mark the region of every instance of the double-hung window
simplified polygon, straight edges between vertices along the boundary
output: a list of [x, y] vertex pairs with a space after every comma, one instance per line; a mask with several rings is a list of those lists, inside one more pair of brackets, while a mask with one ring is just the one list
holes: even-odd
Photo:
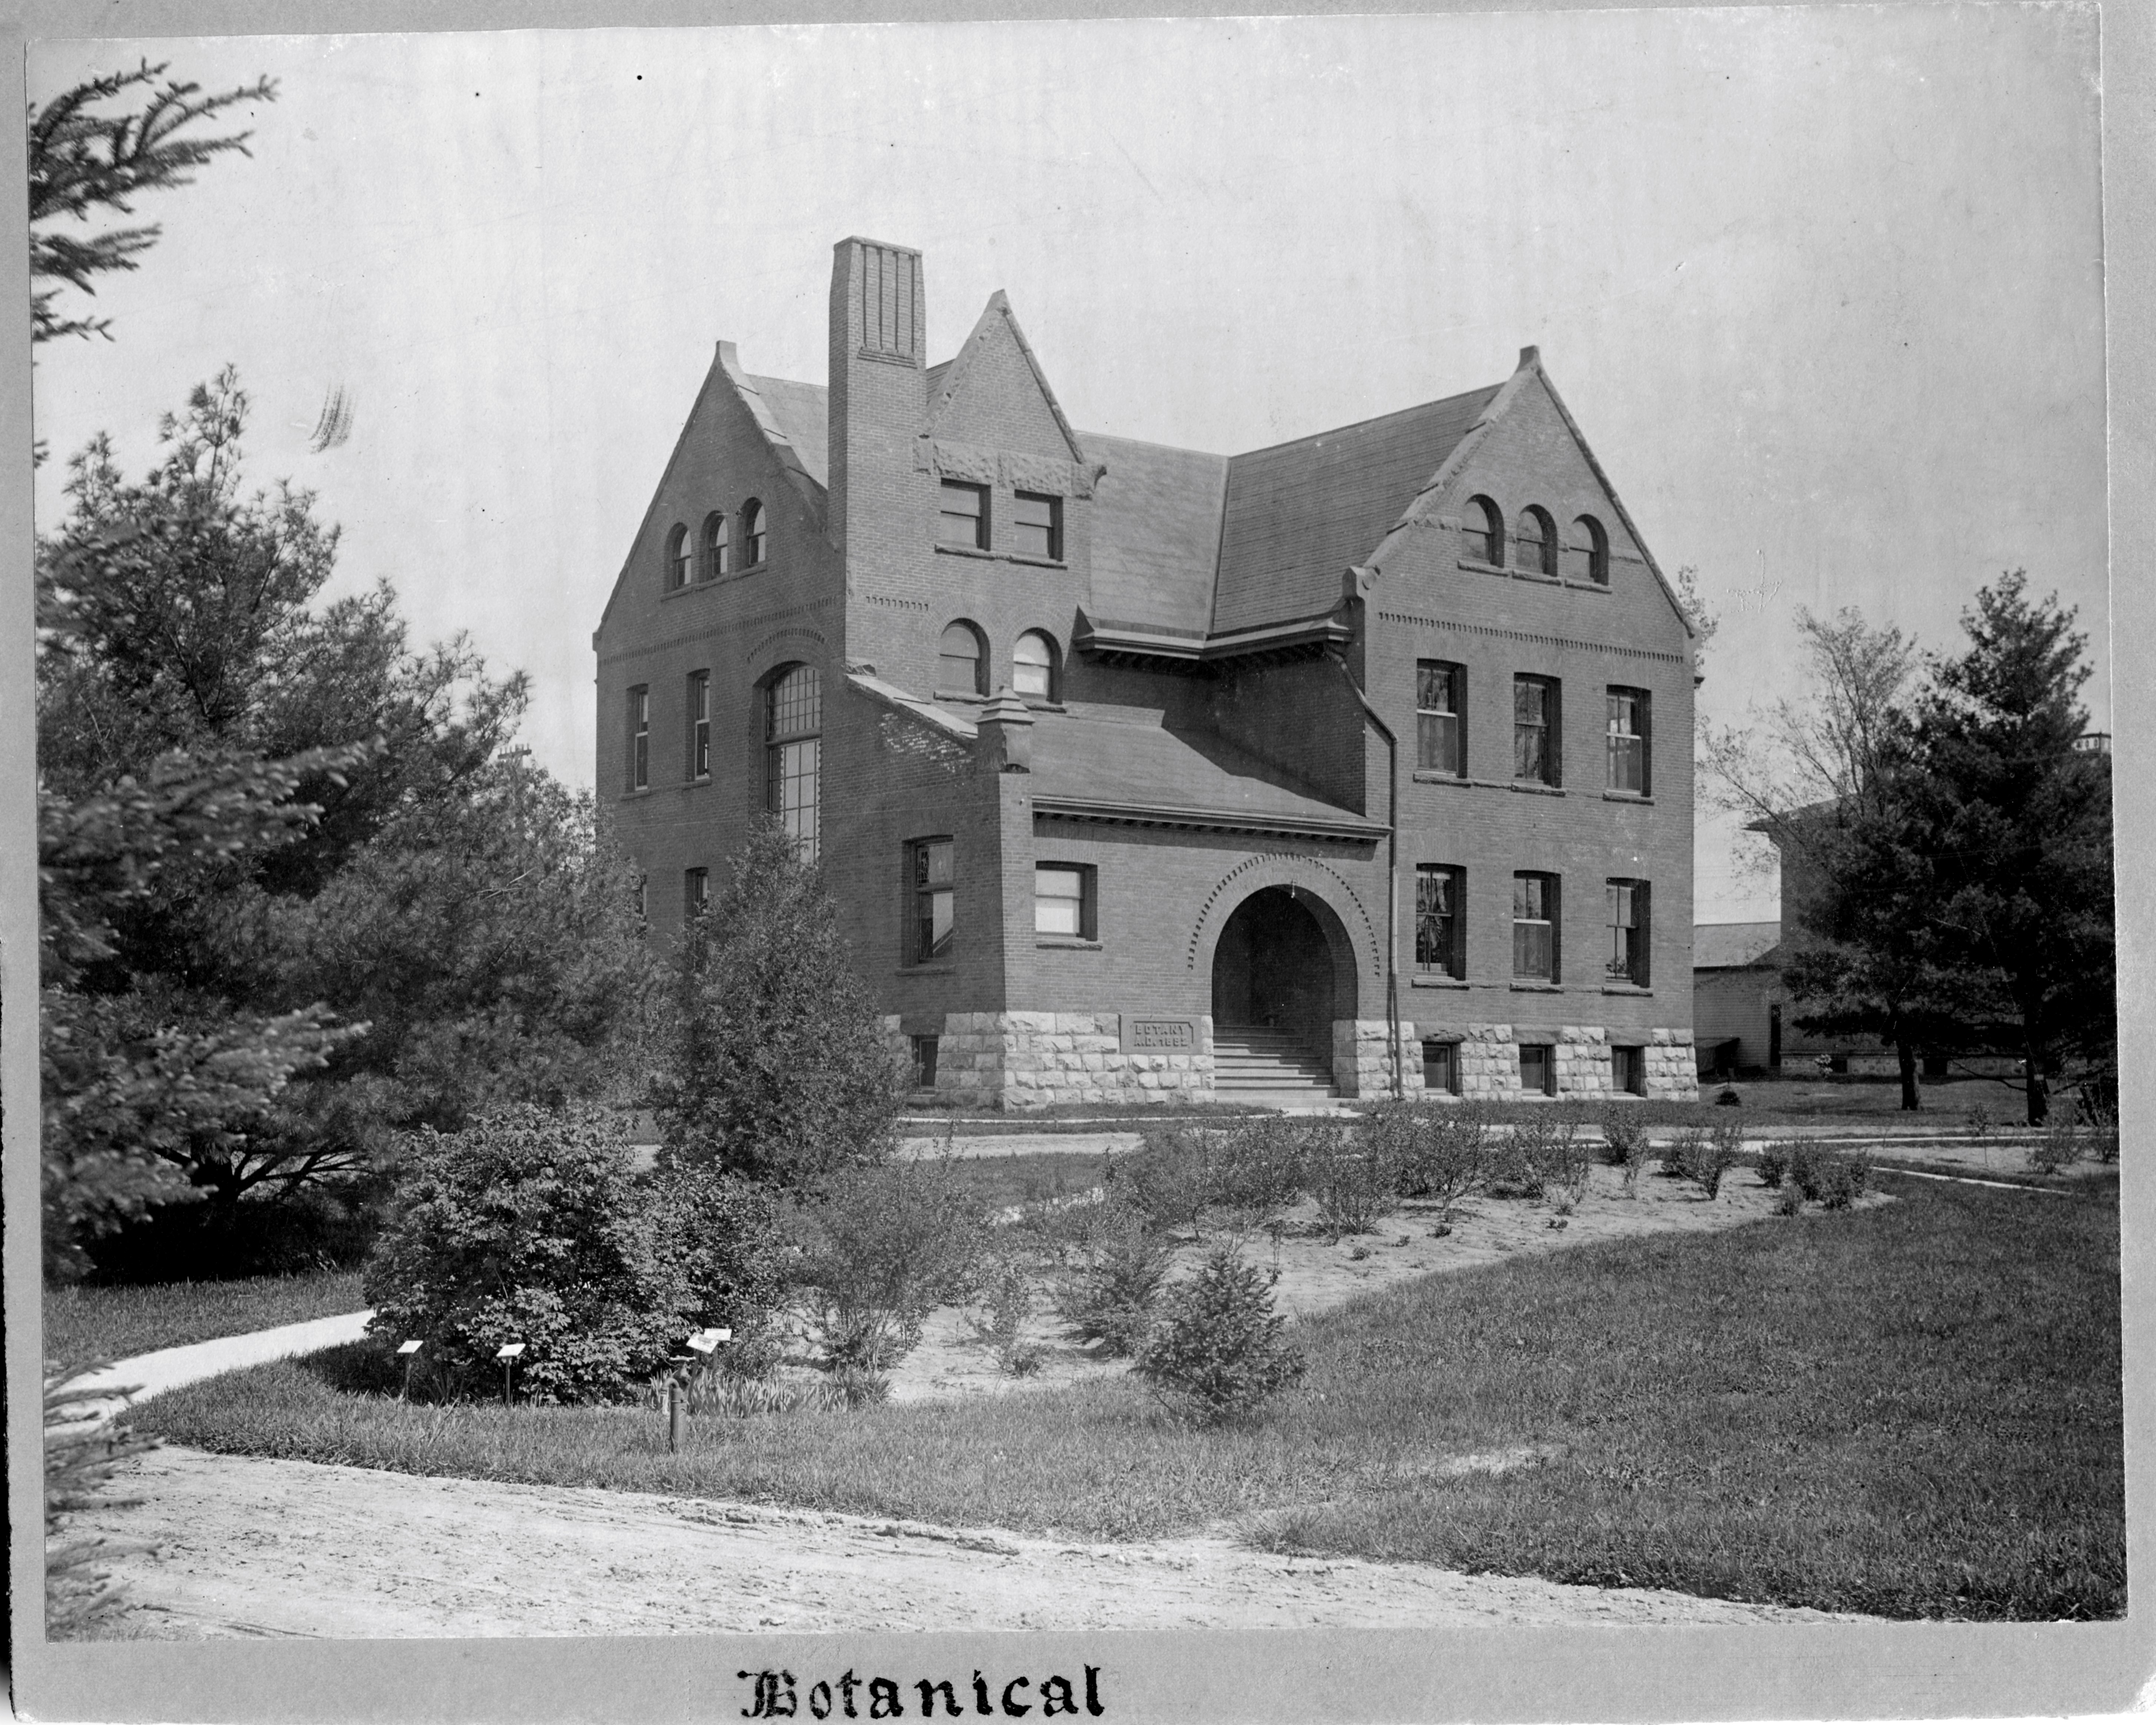
[[693, 867], [684, 871], [684, 913], [685, 920], [693, 921], [707, 907], [709, 901], [709, 870], [704, 867]]
[[747, 567], [752, 568], [762, 565], [767, 556], [767, 516], [763, 506], [757, 500], [751, 499], [744, 504], [741, 511], [742, 527], [744, 556]]
[[1560, 737], [1560, 685], [1555, 679], [1518, 675], [1515, 679], [1515, 780], [1556, 787], [1561, 783]]
[[691, 673], [687, 680], [686, 708], [689, 717], [688, 737], [688, 777], [695, 781], [709, 778], [711, 772], [711, 672], [706, 669]]
[[1417, 668], [1418, 769], [1464, 777], [1466, 768], [1465, 701], [1466, 670], [1463, 665], [1447, 662], [1419, 661]]
[[1514, 875], [1513, 935], [1514, 976], [1518, 980], [1553, 983], [1558, 981], [1559, 941], [1559, 883], [1557, 875], [1523, 872]]
[[988, 547], [988, 513], [986, 486], [947, 480], [941, 483], [937, 536], [939, 544], [983, 550]]
[[627, 732], [626, 788], [633, 792], [648, 788], [649, 782], [649, 729], [650, 707], [648, 685], [635, 685], [627, 691]]
[[1612, 686], [1607, 691], [1608, 789], [1615, 792], [1645, 796], [1650, 793], [1649, 696], [1645, 691]]
[[785, 833], [794, 840], [805, 863], [817, 860], [819, 828], [820, 677], [816, 667], [797, 663], [773, 680], [765, 691], [766, 806]]
[[1611, 880], [1606, 883], [1607, 922], [1610, 937], [1606, 967], [1609, 980], [1645, 988], [1649, 983], [1650, 888], [1646, 881], [1630, 880]]
[[1034, 871], [1034, 924], [1037, 935], [1089, 941], [1096, 938], [1093, 882], [1095, 870], [1089, 865], [1044, 863], [1036, 865]]
[[1419, 973], [1457, 979], [1464, 977], [1464, 870], [1449, 865], [1418, 865], [1414, 935], [1414, 966]]
[[953, 840], [945, 838], [914, 840], [909, 846], [909, 913], [908, 956], [911, 963], [926, 963], [948, 957], [955, 917]]
[[1062, 558], [1061, 499], [1053, 495], [1020, 491], [1014, 493], [1009, 551], [1019, 555], [1059, 561]]

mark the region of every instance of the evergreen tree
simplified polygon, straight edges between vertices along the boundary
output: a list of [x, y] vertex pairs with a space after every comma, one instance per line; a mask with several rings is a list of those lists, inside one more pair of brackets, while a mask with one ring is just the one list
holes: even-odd
[[783, 1183], [806, 1183], [849, 1163], [883, 1160], [893, 1146], [899, 1076], [874, 1004], [858, 978], [819, 874], [773, 822], [754, 829], [742, 846], [726, 889], [690, 924], [678, 957], [675, 1012], [657, 1097], [668, 1163], [715, 1162], [731, 1171]]

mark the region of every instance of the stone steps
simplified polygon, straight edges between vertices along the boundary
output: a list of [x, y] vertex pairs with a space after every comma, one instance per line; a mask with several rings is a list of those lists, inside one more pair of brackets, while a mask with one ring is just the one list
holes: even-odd
[[1222, 1101], [1249, 1100], [1276, 1104], [1324, 1101], [1335, 1094], [1328, 1066], [1294, 1034], [1260, 1027], [1217, 1026], [1214, 1036], [1214, 1091]]

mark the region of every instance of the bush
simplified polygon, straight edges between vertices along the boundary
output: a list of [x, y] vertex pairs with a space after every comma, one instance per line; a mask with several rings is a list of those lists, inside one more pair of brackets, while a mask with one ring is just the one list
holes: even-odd
[[1080, 1265], [1060, 1281], [1052, 1296], [1058, 1314], [1078, 1341], [1101, 1343], [1106, 1353], [1121, 1358], [1137, 1354], [1150, 1332], [1172, 1253], [1168, 1244], [1147, 1228], [1143, 1214], [1128, 1201], [1116, 1201], [1093, 1207], [1087, 1235], [1078, 1247]]
[[1739, 1121], [1720, 1122], [1702, 1137], [1695, 1138], [1687, 1147], [1687, 1162], [1681, 1170], [1683, 1176], [1699, 1186], [1708, 1201], [1717, 1199], [1722, 1175], [1742, 1159], [1743, 1128]]
[[802, 863], [794, 844], [773, 824], [755, 829], [737, 858], [730, 886], [690, 927], [677, 967], [669, 1052], [654, 1094], [667, 1165], [713, 1163], [750, 1177], [787, 1185], [808, 1184], [840, 1167], [883, 1161], [893, 1147], [901, 1079], [874, 1003], [855, 974], [839, 917], [815, 869]]
[[1847, 1208], [1865, 1190], [1869, 1177], [1869, 1163], [1861, 1158], [1846, 1158], [1837, 1153], [1801, 1143], [1793, 1147], [1788, 1180], [1804, 1201], [1815, 1202], [1830, 1209]]
[[1369, 1132], [1350, 1132], [1335, 1125], [1312, 1128], [1304, 1142], [1309, 1155], [1309, 1181], [1319, 1204], [1320, 1219], [1332, 1238], [1368, 1232], [1377, 1219], [1392, 1209], [1398, 1197], [1398, 1176], [1386, 1158], [1387, 1141]]
[[993, 1352], [1000, 1368], [1014, 1376], [1027, 1376], [1040, 1368], [1044, 1352], [1029, 1333], [1034, 1304], [1032, 1280], [1026, 1266], [1016, 1258], [1004, 1258], [983, 1281], [981, 1292], [982, 1310], [968, 1313], [968, 1323], [974, 1338]]
[[1201, 1424], [1214, 1424], [1250, 1413], [1272, 1394], [1297, 1379], [1306, 1368], [1301, 1353], [1283, 1337], [1284, 1321], [1276, 1312], [1264, 1276], [1227, 1247], [1214, 1250], [1196, 1276], [1170, 1288], [1163, 1302], [1162, 1317], [1133, 1368], [1168, 1404]]
[[988, 1219], [952, 1159], [945, 1157], [842, 1168], [827, 1176], [799, 1214], [805, 1243], [799, 1278], [813, 1290], [811, 1322], [826, 1369], [883, 1373], [917, 1346], [927, 1315], [937, 1307], [963, 1299], [975, 1290], [987, 1245]]
[[1496, 1183], [1523, 1198], [1537, 1199], [1550, 1195], [1568, 1208], [1584, 1194], [1591, 1171], [1591, 1148], [1580, 1132], [1580, 1121], [1573, 1115], [1540, 1110], [1514, 1126], [1499, 1147]]
[[1780, 1189], [1790, 1166], [1791, 1149], [1787, 1143], [1774, 1142], [1763, 1146], [1758, 1156], [1757, 1168], [1762, 1184], [1769, 1189]]
[[1281, 1116], [1252, 1117], [1206, 1128], [1181, 1122], [1143, 1127], [1139, 1149], [1111, 1163], [1109, 1178], [1120, 1183], [1153, 1229], [1199, 1228], [1209, 1209], [1235, 1212], [1245, 1224], [1253, 1224], [1267, 1212], [1295, 1203], [1308, 1178], [1312, 1128]]
[[1478, 1101], [1449, 1105], [1387, 1103], [1370, 1114], [1365, 1129], [1374, 1153], [1391, 1172], [1400, 1196], [1435, 1201], [1448, 1215], [1454, 1205], [1486, 1189], [1493, 1173], [1493, 1141], [1486, 1108]]
[[1609, 1102], [1597, 1111], [1596, 1122], [1599, 1128], [1604, 1163], [1613, 1166], [1629, 1168], [1635, 1164], [1647, 1138], [1647, 1123], [1636, 1106]]
[[589, 1107], [556, 1112], [521, 1106], [480, 1117], [454, 1136], [421, 1132], [399, 1188], [399, 1211], [366, 1267], [364, 1294], [377, 1310], [368, 1332], [390, 1343], [417, 1337], [432, 1369], [454, 1390], [492, 1389], [496, 1349], [510, 1341], [526, 1343], [516, 1380], [532, 1399], [547, 1403], [619, 1400], [665, 1367], [689, 1330], [720, 1324], [746, 1335], [758, 1331], [782, 1291], [775, 1218], [767, 1196], [715, 1171], [681, 1171], [665, 1179], [637, 1181], [616, 1116]]

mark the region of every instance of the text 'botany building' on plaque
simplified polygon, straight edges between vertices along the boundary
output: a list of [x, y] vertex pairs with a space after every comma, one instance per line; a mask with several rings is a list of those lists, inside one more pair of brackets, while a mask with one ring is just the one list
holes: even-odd
[[1194, 1019], [1122, 1014], [1120, 1018], [1120, 1050], [1124, 1053], [1197, 1054], [1202, 1048], [1199, 1022]]

